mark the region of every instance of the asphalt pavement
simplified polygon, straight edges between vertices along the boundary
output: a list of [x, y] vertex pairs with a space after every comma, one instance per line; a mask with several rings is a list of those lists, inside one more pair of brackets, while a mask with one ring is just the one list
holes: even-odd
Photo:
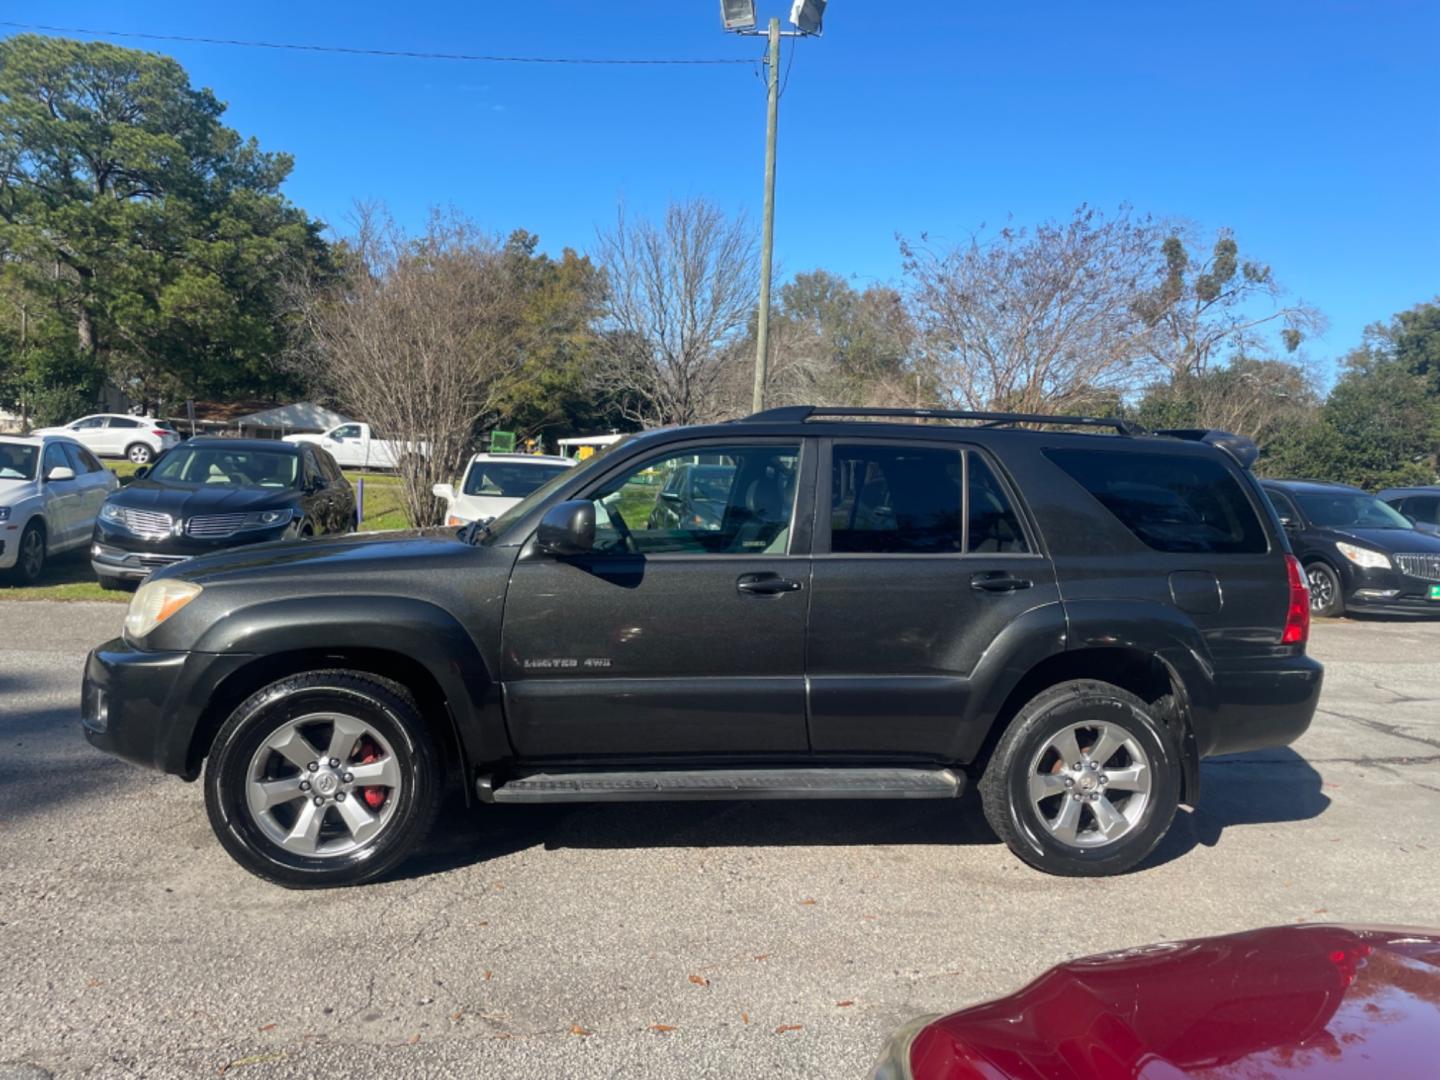
[[129, 766], [90, 749], [79, 733], [79, 677], [86, 649], [119, 631], [120, 604], [0, 603], [0, 1076], [306, 1076], [330, 1071], [381, 1076], [632, 1077], [862, 1077], [889, 1031], [917, 1014], [947, 1011], [1014, 990], [1053, 964], [1086, 953], [1281, 923], [1337, 921], [1440, 926], [1440, 623], [1336, 622], [1316, 626], [1311, 649], [1328, 667], [1317, 723], [1296, 746], [1206, 762], [1201, 809], [1183, 812], [1156, 857], [1134, 874], [1102, 881], [1050, 878], [1024, 867], [989, 834], [973, 802], [677, 804], [451, 809], [431, 846], [390, 882], [342, 891], [295, 893], [261, 883], [228, 860], [210, 833], [199, 787]]

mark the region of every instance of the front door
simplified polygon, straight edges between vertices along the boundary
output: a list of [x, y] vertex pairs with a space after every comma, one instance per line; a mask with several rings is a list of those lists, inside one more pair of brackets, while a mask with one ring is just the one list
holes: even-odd
[[52, 480], [48, 478], [52, 470], [58, 468], [72, 469], [71, 462], [61, 442], [46, 443], [41, 465], [40, 477], [45, 496], [45, 510], [48, 533], [48, 548], [52, 552], [69, 546], [75, 539], [80, 526], [82, 497], [79, 478]]
[[[526, 548], [514, 568], [504, 614], [502, 680], [506, 712], [516, 751], [522, 758], [620, 756], [634, 760], [677, 755], [794, 757], [808, 751], [805, 711], [804, 649], [810, 578], [807, 529], [791, 527], [808, 519], [812, 484], [806, 484], [801, 440], [699, 441], [619, 464], [581, 495], [596, 502], [596, 549], [585, 556], [557, 558]], [[714, 497], [677, 521], [660, 507], [673, 472], [703, 464]]]
[[1057, 600], [1053, 570], [1037, 549], [994, 462], [979, 450], [954, 443], [856, 439], [824, 444], [820, 458], [820, 512], [816, 518], [808, 655], [812, 744], [816, 754], [912, 754], [952, 761], [974, 747], [984, 732], [961, 730], [973, 671], [999, 632], [1024, 612]]

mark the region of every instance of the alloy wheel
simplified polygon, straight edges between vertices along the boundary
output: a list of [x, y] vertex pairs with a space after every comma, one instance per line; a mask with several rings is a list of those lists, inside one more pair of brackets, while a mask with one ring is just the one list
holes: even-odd
[[1335, 597], [1335, 583], [1331, 575], [1321, 567], [1314, 567], [1307, 571], [1307, 580], [1309, 585], [1311, 609], [1313, 613], [1322, 613], [1329, 610], [1333, 604]]
[[1126, 728], [1112, 722], [1087, 721], [1066, 727], [1050, 737], [1033, 757], [1028, 775], [1028, 794], [1038, 816], [1051, 836], [1064, 844], [1085, 848], [1101, 847], [1119, 841], [1138, 826], [1150, 800], [1153, 780], [1150, 761], [1137, 740]]
[[246, 776], [246, 805], [254, 821], [267, 838], [288, 851], [308, 857], [330, 858], [345, 855], [370, 844], [392, 822], [403, 780], [399, 763], [389, 742], [379, 731], [358, 717], [329, 712], [308, 714], [288, 721], [274, 730], [253, 754]]
[[28, 581], [32, 581], [40, 576], [43, 569], [45, 553], [45, 541], [39, 529], [31, 528], [26, 531], [22, 537], [19, 558], [23, 577]]
[[133, 463], [139, 465], [148, 463], [152, 456], [152, 452], [149, 447], [142, 444], [136, 444], [130, 448], [127, 457]]

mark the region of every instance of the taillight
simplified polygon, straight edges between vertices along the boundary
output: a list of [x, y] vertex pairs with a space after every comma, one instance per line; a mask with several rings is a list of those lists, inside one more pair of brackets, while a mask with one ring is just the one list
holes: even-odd
[[156, 429], [152, 431], [152, 435], [163, 439], [170, 436], [170, 432], [163, 430]]
[[1288, 607], [1281, 644], [1305, 644], [1308, 640], [1311, 613], [1309, 588], [1302, 568], [1297, 558], [1292, 554], [1286, 554], [1288, 584]]

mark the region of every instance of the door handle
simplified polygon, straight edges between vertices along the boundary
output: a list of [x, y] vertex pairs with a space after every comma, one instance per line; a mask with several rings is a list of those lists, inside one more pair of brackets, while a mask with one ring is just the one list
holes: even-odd
[[1032, 580], [1017, 577], [1005, 571], [973, 574], [971, 578], [971, 586], [974, 590], [994, 593], [1011, 592], [1032, 587]]
[[802, 584], [798, 581], [783, 578], [773, 573], [742, 574], [737, 580], [736, 585], [737, 591], [754, 595], [775, 595], [799, 590]]

